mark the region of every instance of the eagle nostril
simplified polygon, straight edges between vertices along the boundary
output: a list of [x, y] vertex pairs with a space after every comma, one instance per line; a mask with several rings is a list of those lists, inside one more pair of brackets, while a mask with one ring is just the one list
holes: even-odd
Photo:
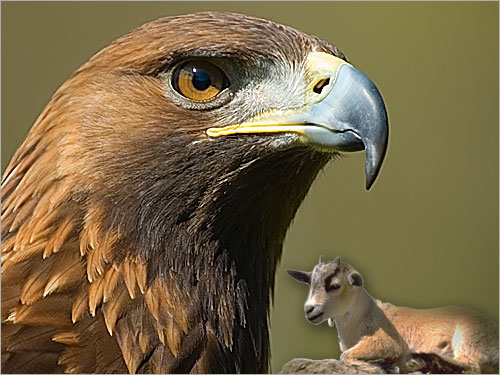
[[318, 94], [319, 94], [322, 92], [323, 88], [329, 84], [330, 80], [330, 78], [324, 78], [317, 82], [313, 89], [314, 92]]

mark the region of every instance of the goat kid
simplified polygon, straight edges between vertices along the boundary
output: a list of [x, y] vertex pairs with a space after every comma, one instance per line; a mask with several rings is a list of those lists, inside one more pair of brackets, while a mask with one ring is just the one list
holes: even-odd
[[333, 262], [323, 262], [322, 257], [312, 272], [286, 270], [291, 277], [310, 286], [308, 297], [304, 307], [307, 320], [313, 324], [319, 324], [327, 320], [330, 326], [336, 325], [339, 337], [342, 361], [347, 364], [362, 361], [376, 362], [396, 365], [400, 372], [416, 371], [424, 365], [413, 353], [432, 353], [470, 373], [499, 373], [499, 332], [497, 324], [477, 312], [460, 307], [446, 307], [423, 310], [395, 306], [389, 303], [384, 303], [374, 298], [365, 290], [362, 275], [349, 264], [337, 257]]

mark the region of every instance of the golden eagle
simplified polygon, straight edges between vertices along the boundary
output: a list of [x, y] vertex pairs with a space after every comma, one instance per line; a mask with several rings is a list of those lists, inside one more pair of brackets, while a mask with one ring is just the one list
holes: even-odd
[[276, 268], [286, 231], [317, 173], [340, 152], [366, 150], [367, 188], [374, 182], [385, 154], [388, 136], [387, 119], [384, 103], [374, 83], [350, 64], [335, 46], [286, 26], [237, 14], [207, 12], [160, 19], [146, 24], [112, 43], [79, 68], [56, 92], [13, 157], [2, 179], [2, 371], [7, 372], [63, 372], [72, 373], [267, 372], [269, 359], [268, 311]]

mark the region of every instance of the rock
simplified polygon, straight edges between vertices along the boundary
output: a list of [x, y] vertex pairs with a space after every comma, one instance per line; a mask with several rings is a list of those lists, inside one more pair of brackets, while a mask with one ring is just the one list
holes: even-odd
[[[300, 358], [295, 358], [285, 364], [280, 373], [287, 374], [299, 374], [303, 373], [314, 374], [330, 374], [334, 373], [339, 374], [358, 374], [362, 373], [369, 374], [394, 373], [399, 373], [398, 367], [386, 362], [378, 364], [370, 362], [358, 361], [347, 364], [335, 359], [315, 360]], [[411, 373], [418, 374], [456, 374], [467, 373], [466, 369], [457, 364], [445, 360], [437, 354], [431, 353], [413, 353], [408, 360], [407, 365], [410, 369]]]
[[335, 359], [315, 360], [300, 358], [295, 358], [285, 364], [280, 372], [284, 374], [298, 373], [321, 374], [331, 373], [346, 374], [357, 374], [366, 373], [370, 374], [385, 373], [385, 371], [381, 367], [377, 365], [359, 361], [359, 363], [347, 365], [340, 361]]

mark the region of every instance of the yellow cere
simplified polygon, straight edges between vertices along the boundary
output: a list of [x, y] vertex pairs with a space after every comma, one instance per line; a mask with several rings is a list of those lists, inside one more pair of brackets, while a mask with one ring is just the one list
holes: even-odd
[[[306, 89], [306, 104], [309, 105], [316, 103], [322, 100], [327, 96], [334, 84], [340, 69], [343, 65], [350, 65], [349, 63], [333, 55], [323, 52], [313, 52], [308, 55], [306, 62], [306, 79], [308, 83]], [[325, 79], [329, 79], [329, 85], [318, 95], [314, 90], [317, 84]]]

